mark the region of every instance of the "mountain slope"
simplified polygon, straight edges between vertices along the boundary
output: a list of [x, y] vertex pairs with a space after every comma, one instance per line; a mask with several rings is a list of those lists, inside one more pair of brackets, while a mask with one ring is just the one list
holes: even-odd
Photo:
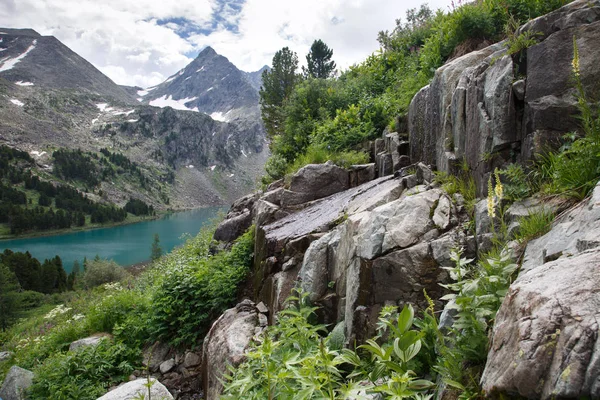
[[[122, 155], [137, 165], [144, 178], [121, 176], [117, 178], [107, 176], [96, 188], [76, 182], [68, 182], [98, 201], [124, 205], [130, 197], [142, 199], [156, 208], [190, 208], [229, 203], [253, 189], [268, 155], [261, 123], [257, 92], [233, 64], [226, 65], [228, 73], [236, 79], [233, 85], [245, 90], [234, 91], [222, 70], [224, 58], [208, 51], [204, 55], [206, 75], [223, 81], [214, 92], [218, 97], [207, 96], [197, 102], [205, 111], [232, 110], [229, 123], [213, 119], [201, 112], [140, 104], [138, 88], [119, 86], [54, 38], [41, 36], [32, 30], [14, 30], [0, 28], [0, 117], [0, 143], [29, 152], [52, 182], [55, 161], [51, 153], [59, 149], [80, 149], [93, 158], [103, 149]], [[167, 82], [160, 86], [175, 91], [176, 86], [169, 86]], [[182, 84], [180, 90], [190, 90]]]
[[251, 108], [258, 105], [258, 92], [246, 78], [245, 73], [241, 71], [226, 58], [216, 53], [211, 47], [207, 47], [187, 66], [161, 84], [152, 89], [143, 97], [143, 101], [152, 105], [160, 106], [169, 101], [176, 101], [188, 109], [205, 113], [213, 116], [220, 120], [231, 120], [225, 115], [232, 110], [244, 108]]
[[30, 29], [10, 29], [0, 28], [0, 77], [13, 82], [20, 82], [24, 84], [31, 84], [53, 89], [73, 89], [103, 96], [109, 99], [126, 103], [133, 103], [136, 99], [103, 74], [91, 64], [75, 53], [53, 36], [42, 36]]

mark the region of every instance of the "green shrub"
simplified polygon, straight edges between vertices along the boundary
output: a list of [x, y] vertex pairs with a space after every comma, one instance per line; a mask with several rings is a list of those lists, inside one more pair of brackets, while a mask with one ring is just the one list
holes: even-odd
[[113, 333], [115, 326], [122, 323], [133, 314], [142, 313], [148, 308], [149, 300], [147, 295], [136, 290], [123, 290], [120, 286], [114, 285], [112, 289], [107, 290], [105, 295], [98, 301], [90, 306], [86, 314], [90, 330], [94, 332], [102, 332]]
[[127, 271], [112, 260], [106, 260], [96, 259], [86, 261], [85, 269], [80, 281], [87, 290], [107, 283], [118, 282], [124, 279], [128, 276]]
[[347, 168], [353, 165], [365, 164], [369, 162], [369, 155], [363, 152], [357, 151], [351, 151], [333, 152], [326, 150], [322, 145], [310, 145], [305, 154], [300, 155], [292, 164], [288, 165], [286, 172], [286, 175], [290, 176], [306, 165], [313, 164], [321, 164], [330, 161], [343, 168]]
[[46, 296], [42, 293], [35, 291], [26, 290], [19, 293], [18, 297], [22, 307], [26, 310], [38, 307], [42, 305], [45, 302]]
[[151, 301], [152, 305], [149, 328], [155, 338], [168, 341], [174, 345], [198, 346], [199, 341], [210, 327], [210, 322], [217, 318], [227, 307], [231, 306], [237, 295], [237, 286], [248, 274], [252, 262], [254, 242], [253, 227], [248, 232], [238, 239], [229, 251], [222, 251], [212, 256], [171, 260], [168, 268], [164, 268], [164, 275], [159, 282]]
[[140, 359], [140, 351], [128, 347], [123, 344], [111, 344], [109, 340], [103, 340], [97, 346], [83, 347], [73, 352], [55, 354], [34, 369], [35, 377], [29, 392], [29, 398], [33, 400], [49, 399], [64, 400], [70, 399], [87, 400], [93, 400], [103, 395], [109, 387], [123, 381], [138, 367]]
[[262, 179], [262, 184], [268, 184], [274, 181], [281, 179], [285, 176], [286, 171], [288, 167], [288, 163], [283, 156], [277, 154], [273, 154], [267, 161], [265, 165], [265, 169], [266, 175]]
[[[391, 312], [386, 307], [380, 316], [380, 335], [368, 341], [358, 353], [348, 349], [338, 349], [343, 338], [343, 323], [339, 324], [326, 339], [320, 335], [325, 332], [324, 326], [311, 324], [316, 308], [308, 305], [306, 294], [288, 298], [288, 307], [280, 313], [278, 323], [268, 328], [261, 341], [247, 353], [247, 360], [227, 377], [223, 399], [301, 399], [337, 399], [360, 398], [366, 394], [381, 393], [392, 398], [413, 398], [432, 386], [431, 382], [416, 379], [408, 366], [421, 349], [420, 334], [412, 330], [414, 313], [409, 305], [398, 314], [393, 306]], [[389, 337], [387, 341], [380, 340], [383, 334]]]

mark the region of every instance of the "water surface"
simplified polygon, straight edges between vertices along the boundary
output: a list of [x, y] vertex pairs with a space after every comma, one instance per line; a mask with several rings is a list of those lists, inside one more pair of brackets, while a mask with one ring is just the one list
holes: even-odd
[[41, 262], [46, 259], [59, 255], [66, 271], [70, 272], [74, 261], [78, 260], [81, 264], [84, 258], [94, 258], [97, 254], [102, 258], [112, 259], [121, 265], [125, 266], [149, 260], [154, 234], [158, 233], [160, 240], [160, 245], [165, 253], [184, 242], [182, 235], [187, 234], [195, 236], [203, 226], [210, 222], [220, 211], [227, 211], [222, 207], [211, 207], [169, 214], [160, 219], [108, 228], [104, 228], [86, 231], [34, 238], [8, 240], [0, 241], [0, 251], [8, 248], [16, 252], [23, 252], [28, 251]]

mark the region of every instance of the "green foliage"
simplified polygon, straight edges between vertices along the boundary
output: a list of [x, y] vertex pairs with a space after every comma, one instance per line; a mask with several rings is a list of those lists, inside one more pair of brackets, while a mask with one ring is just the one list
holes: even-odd
[[333, 51], [320, 39], [314, 41], [306, 57], [307, 63], [306, 75], [315, 78], [324, 79], [328, 78], [333, 74], [337, 64], [330, 58], [333, 56]]
[[267, 132], [271, 137], [281, 132], [284, 119], [282, 115], [281, 109], [285, 101], [290, 95], [294, 87], [300, 78], [296, 72], [298, 65], [298, 59], [296, 53], [285, 47], [274, 54], [271, 71], [265, 70], [262, 75], [262, 86], [259, 92], [262, 116]]
[[455, 194], [460, 194], [464, 199], [467, 212], [470, 216], [474, 216], [474, 209], [476, 202], [476, 185], [472, 175], [465, 163], [460, 176], [452, 175], [442, 171], [434, 171], [434, 181], [442, 186], [442, 188], [449, 196], [453, 196]]
[[13, 252], [7, 248], [0, 256], [0, 262], [7, 266], [17, 277], [20, 287], [25, 290], [31, 290], [48, 294], [61, 292], [67, 290], [67, 276], [62, 264], [62, 260], [57, 256], [49, 260], [45, 260], [41, 263], [29, 253]]
[[20, 286], [16, 276], [7, 266], [0, 264], [0, 330], [4, 331], [11, 325], [18, 315], [21, 307], [18, 291]]
[[507, 38], [507, 54], [511, 55], [516, 54], [538, 43], [537, 37], [541, 34], [527, 30], [519, 33], [520, 24], [513, 15], [510, 15], [506, 24], [505, 31]]
[[159, 259], [162, 255], [163, 252], [161, 247], [160, 246], [160, 242], [159, 235], [155, 232], [151, 248], [151, 257], [150, 257], [152, 261]]
[[592, 105], [585, 92], [580, 73], [578, 48], [575, 36], [573, 42], [574, 51], [573, 62], [573, 78], [581, 121], [583, 136], [579, 137], [575, 134], [566, 135], [564, 144], [559, 152], [550, 152], [545, 155], [545, 163], [550, 169], [545, 173], [550, 179], [541, 190], [547, 194], [559, 194], [579, 200], [583, 199], [592, 191], [600, 177], [600, 123], [599, 104]]
[[106, 291], [100, 300], [91, 305], [86, 313], [88, 325], [91, 331], [112, 333], [117, 325], [122, 323], [132, 314], [140, 309], [144, 309], [148, 307], [148, 296], [136, 290], [124, 290], [120, 284], [105, 285]]
[[125, 204], [124, 210], [137, 216], [142, 215], [152, 215], [155, 213], [152, 205], [148, 206], [144, 201], [137, 199], [132, 198]]
[[136, 369], [140, 360], [140, 352], [121, 343], [111, 344], [109, 340], [103, 340], [96, 346], [84, 347], [72, 352], [56, 354], [49, 358], [42, 364], [34, 369], [35, 377], [28, 394], [32, 400], [41, 399], [50, 399], [65, 400], [69, 399], [92, 400], [102, 396], [107, 390], [109, 386], [122, 382]]
[[338, 324], [327, 338], [323, 338], [324, 326], [310, 324], [316, 309], [307, 304], [307, 295], [302, 293], [297, 297], [288, 298], [288, 308], [281, 312], [277, 325], [268, 328], [261, 339], [247, 355], [247, 361], [231, 372], [227, 379], [223, 399], [352, 399], [361, 398], [368, 393], [381, 393], [392, 398], [418, 398], [418, 395], [432, 386], [431, 382], [416, 379], [408, 366], [421, 349], [420, 334], [412, 329], [414, 313], [409, 305], [399, 314], [395, 313], [395, 307], [389, 314], [384, 310], [380, 319], [380, 334], [386, 334], [388, 340], [381, 345], [381, 335], [367, 342], [359, 349], [365, 356], [348, 349], [341, 349], [343, 323]]
[[555, 217], [554, 213], [543, 209], [539, 211], [531, 213], [527, 216], [523, 217], [519, 219], [519, 229], [514, 239], [520, 242], [520, 243], [525, 244], [530, 241], [545, 234], [550, 231]]
[[85, 265], [84, 272], [80, 281], [83, 286], [88, 289], [96, 287], [107, 283], [118, 282], [126, 278], [128, 275], [127, 271], [112, 260], [107, 260], [95, 259], [93, 260], [88, 260]]
[[163, 262], [169, 266], [163, 267], [164, 273], [152, 297], [152, 310], [150, 322], [150, 330], [157, 339], [165, 340], [175, 345], [197, 346], [211, 322], [235, 300], [237, 293], [237, 285], [247, 276], [252, 262], [254, 242], [253, 227], [248, 232], [238, 239], [229, 251], [221, 251], [211, 256], [183, 258], [179, 257], [168, 258]]
[[65, 179], [79, 180], [92, 187], [97, 185], [101, 182], [98, 178], [98, 171], [96, 167], [96, 164], [89, 155], [79, 150], [60, 149], [53, 152], [54, 164], [54, 170], [57, 175]]
[[334, 151], [342, 151], [345, 149], [349, 149], [360, 143], [374, 137], [375, 131], [372, 122], [367, 118], [362, 118], [359, 114], [360, 110], [358, 106], [354, 105], [350, 105], [346, 110], [337, 110], [336, 115], [332, 120], [328, 120], [322, 125], [318, 127], [314, 135], [314, 142]]
[[[454, 318], [453, 328], [454, 334], [449, 336], [448, 342], [440, 342], [440, 357], [434, 368], [442, 377], [447, 384], [465, 394], [477, 392], [479, 378], [485, 363], [488, 347], [487, 333], [508, 290], [514, 274], [518, 267], [511, 259], [508, 249], [504, 249], [498, 253], [483, 255], [478, 263], [474, 264], [472, 260], [462, 259], [460, 250], [453, 250], [450, 257], [455, 263], [455, 267], [445, 267], [454, 282], [443, 286], [452, 292], [441, 299], [450, 301], [447, 306], [456, 310], [457, 314]], [[469, 368], [465, 369], [468, 364]]]

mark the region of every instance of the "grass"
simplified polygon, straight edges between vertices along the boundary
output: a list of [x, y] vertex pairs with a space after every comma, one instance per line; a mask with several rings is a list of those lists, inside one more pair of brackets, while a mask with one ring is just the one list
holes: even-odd
[[543, 235], [550, 231], [553, 222], [556, 216], [550, 211], [544, 209], [540, 211], [531, 213], [527, 216], [519, 218], [519, 229], [515, 236], [515, 240], [524, 245], [530, 241]]
[[441, 185], [443, 190], [450, 196], [459, 193], [464, 199], [467, 212], [470, 216], [474, 216], [474, 209], [476, 202], [476, 187], [475, 182], [471, 174], [467, 170], [463, 170], [462, 176], [455, 176], [442, 171], [434, 171], [434, 182]]

